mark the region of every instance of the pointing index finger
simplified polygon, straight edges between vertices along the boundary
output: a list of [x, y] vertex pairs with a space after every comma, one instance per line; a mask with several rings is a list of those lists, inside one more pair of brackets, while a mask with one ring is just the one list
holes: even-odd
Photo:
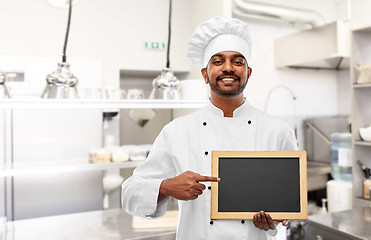
[[219, 182], [220, 180], [221, 179], [217, 177], [205, 176], [200, 176], [196, 178], [196, 181], [199, 182]]

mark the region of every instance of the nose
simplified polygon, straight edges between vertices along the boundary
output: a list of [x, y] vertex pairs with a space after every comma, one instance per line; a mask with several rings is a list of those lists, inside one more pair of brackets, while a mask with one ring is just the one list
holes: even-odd
[[233, 65], [231, 61], [230, 60], [226, 60], [223, 65], [222, 71], [225, 72], [234, 72], [233, 67]]

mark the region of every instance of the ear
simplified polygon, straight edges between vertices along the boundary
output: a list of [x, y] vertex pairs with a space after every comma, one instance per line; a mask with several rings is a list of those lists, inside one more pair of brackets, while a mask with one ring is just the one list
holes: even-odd
[[249, 79], [252, 73], [252, 68], [248, 67], [248, 77]]
[[201, 71], [201, 73], [204, 79], [206, 85], [207, 83], [208, 85], [207, 71], [207, 69], [206, 68], [202, 68]]

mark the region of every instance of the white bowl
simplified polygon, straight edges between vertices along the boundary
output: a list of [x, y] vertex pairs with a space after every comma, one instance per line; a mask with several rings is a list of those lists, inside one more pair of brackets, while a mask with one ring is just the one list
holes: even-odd
[[360, 135], [361, 136], [362, 140], [367, 141], [371, 141], [371, 127], [366, 127], [368, 128], [361, 128], [359, 129]]

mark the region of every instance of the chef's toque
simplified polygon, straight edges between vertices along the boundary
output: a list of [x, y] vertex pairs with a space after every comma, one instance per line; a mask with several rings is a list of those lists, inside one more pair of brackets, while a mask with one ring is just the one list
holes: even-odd
[[215, 54], [222, 51], [234, 51], [238, 52], [244, 56], [246, 60], [249, 60], [251, 51], [251, 40], [247, 23], [234, 18], [214, 17], [200, 24], [190, 38], [187, 45], [187, 54], [192, 63], [201, 69], [206, 67], [211, 57]]

